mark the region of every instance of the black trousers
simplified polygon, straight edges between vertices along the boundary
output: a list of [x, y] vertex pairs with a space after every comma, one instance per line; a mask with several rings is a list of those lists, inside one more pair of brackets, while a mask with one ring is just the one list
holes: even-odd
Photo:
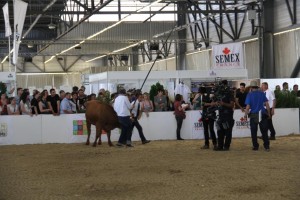
[[143, 133], [143, 130], [139, 122], [135, 116], [133, 123], [132, 121], [132, 125], [131, 129], [132, 129], [130, 133], [130, 140], [131, 138], [134, 127], [136, 127], [138, 131], [139, 135], [141, 139], [141, 141], [146, 141], [146, 139]]
[[[267, 118], [268, 124], [268, 130], [270, 130], [270, 135], [271, 137], [275, 137], [276, 133], [273, 125], [272, 118], [272, 117], [268, 119]], [[269, 109], [272, 111], [273, 108]]]
[[216, 145], [217, 144], [216, 135], [214, 129], [214, 122], [216, 122], [212, 119], [208, 118], [207, 120], [203, 120], [204, 134], [205, 141], [205, 145], [209, 146], [209, 132], [212, 140], [213, 145]]
[[231, 144], [232, 136], [232, 130], [234, 123], [234, 122], [233, 118], [229, 119], [220, 119], [215, 123], [217, 123], [218, 131], [217, 129], [218, 139], [218, 148], [221, 149], [229, 149]]
[[250, 114], [250, 123], [251, 133], [252, 143], [254, 148], [258, 148], [259, 146], [257, 139], [258, 124], [260, 129], [260, 130], [262, 134], [262, 138], [264, 142], [264, 148], [268, 149], [269, 147], [269, 140], [267, 132], [268, 130], [268, 115], [262, 114], [262, 119], [259, 123], [259, 118], [258, 114]]
[[118, 120], [121, 125], [121, 133], [119, 138], [118, 143], [123, 144], [127, 143], [126, 142], [127, 139], [127, 142], [130, 138], [131, 140], [131, 131], [132, 121], [130, 120], [130, 116], [118, 116]]
[[177, 116], [175, 116], [177, 122], [177, 126], [176, 133], [177, 139], [180, 139], [181, 138], [180, 133], [183, 121], [183, 117]]

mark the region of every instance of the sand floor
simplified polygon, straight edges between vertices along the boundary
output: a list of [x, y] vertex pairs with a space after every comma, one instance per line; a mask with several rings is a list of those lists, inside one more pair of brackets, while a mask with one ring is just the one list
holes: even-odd
[[265, 152], [262, 148], [256, 152], [251, 150], [251, 138], [233, 139], [231, 150], [224, 152], [216, 152], [211, 149], [205, 150], [199, 149], [204, 140], [164, 141], [152, 141], [144, 146], [139, 142], [134, 142], [135, 148], [125, 148], [109, 147], [106, 142], [96, 148], [82, 144], [57, 144], [0, 146], [0, 200], [16, 200], [23, 199], [28, 200], [39, 199], [46, 200], [51, 199], [58, 200], [113, 199], [140, 200], [147, 199], [196, 200], [200, 199], [213, 200], [261, 200], [300, 200], [300, 134], [284, 137], [278, 137], [276, 141], [271, 141], [271, 152]]

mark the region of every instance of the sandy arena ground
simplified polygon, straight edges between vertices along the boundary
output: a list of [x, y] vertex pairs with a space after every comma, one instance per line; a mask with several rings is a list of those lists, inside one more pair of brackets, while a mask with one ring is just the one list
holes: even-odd
[[271, 152], [265, 152], [262, 148], [256, 152], [251, 150], [251, 138], [233, 139], [231, 151], [225, 152], [216, 152], [211, 149], [207, 150], [200, 150], [203, 140], [168, 141], [154, 141], [143, 146], [140, 142], [134, 142], [135, 148], [124, 148], [110, 147], [105, 143], [95, 148], [81, 144], [61, 144], [0, 146], [0, 200], [41, 200], [75, 200], [114, 199], [142, 200], [146, 199], [159, 200], [197, 200], [201, 199], [212, 200], [300, 200], [300, 135], [295, 135], [286, 137], [278, 137], [276, 141], [271, 141]]

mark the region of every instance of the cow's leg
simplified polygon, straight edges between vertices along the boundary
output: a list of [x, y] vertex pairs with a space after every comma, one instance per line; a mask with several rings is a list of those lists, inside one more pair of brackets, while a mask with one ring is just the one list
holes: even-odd
[[110, 137], [111, 137], [111, 131], [107, 131], [108, 144], [109, 146], [113, 146], [113, 142], [112, 144]]
[[98, 145], [101, 145], [102, 143], [101, 139], [102, 131], [101, 129], [99, 135]]
[[96, 124], [96, 134], [94, 144], [93, 142], [93, 147], [96, 147], [98, 138], [99, 138], [100, 142], [101, 140], [101, 136], [102, 126], [98, 124]]
[[88, 132], [88, 137], [87, 138], [86, 145], [89, 145], [90, 143], [89, 139], [90, 141], [91, 128], [91, 123], [89, 121], [85, 121], [88, 122], [86, 124]]

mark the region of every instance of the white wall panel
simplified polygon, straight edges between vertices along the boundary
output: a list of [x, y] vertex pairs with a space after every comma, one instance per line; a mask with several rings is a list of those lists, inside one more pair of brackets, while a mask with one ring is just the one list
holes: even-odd
[[[275, 6], [274, 13], [274, 28], [275, 30], [279, 30], [291, 26], [292, 24], [291, 20], [285, 0], [274, 0], [274, 8]], [[296, 11], [298, 20], [298, 24], [299, 24], [299, 20], [300, 4], [299, 0], [296, 0]], [[293, 0], [288, 0], [291, 6], [292, 11], [293, 9]]]

